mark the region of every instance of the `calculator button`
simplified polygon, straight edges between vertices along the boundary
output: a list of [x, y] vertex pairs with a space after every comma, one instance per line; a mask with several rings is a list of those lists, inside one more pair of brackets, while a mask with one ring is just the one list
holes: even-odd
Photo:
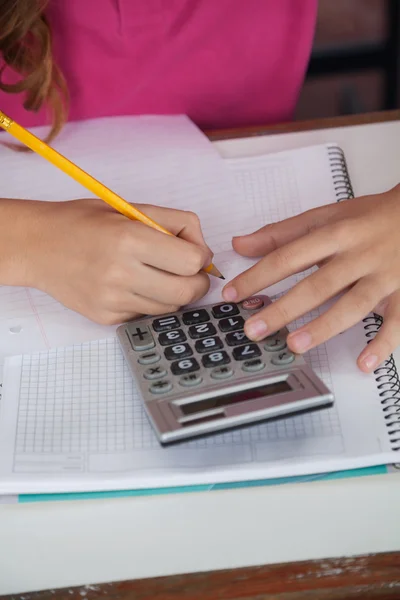
[[150, 353], [145, 353], [141, 355], [138, 359], [139, 364], [146, 365], [154, 364], [160, 361], [161, 357], [158, 353], [154, 352], [148, 352]]
[[179, 344], [167, 347], [164, 352], [165, 356], [168, 360], [174, 360], [191, 356], [193, 354], [192, 350], [188, 344]]
[[256, 372], [261, 370], [265, 368], [265, 364], [261, 359], [257, 358], [253, 359], [247, 360], [243, 363], [242, 367], [243, 371], [248, 372]]
[[281, 351], [282, 350], [286, 348], [286, 341], [284, 338], [276, 337], [270, 337], [265, 340], [264, 347], [264, 349], [269, 352]]
[[205, 367], [214, 367], [230, 363], [230, 359], [228, 355], [225, 351], [216, 351], [218, 352], [213, 352], [202, 357], [202, 362]]
[[174, 375], [183, 375], [186, 373], [197, 371], [201, 368], [195, 358], [188, 358], [182, 360], [176, 361], [171, 364], [171, 370]]
[[189, 333], [190, 337], [196, 339], [214, 336], [217, 332], [213, 324], [211, 323], [204, 323], [200, 324], [193, 325], [189, 327]]
[[130, 327], [128, 329], [133, 348], [136, 351], [144, 351], [152, 348], [155, 346], [154, 339], [148, 327]]
[[213, 316], [218, 319], [225, 317], [232, 316], [239, 314], [239, 310], [236, 304], [231, 304], [225, 303], [227, 304], [223, 304], [215, 306], [212, 309]]
[[261, 351], [257, 344], [252, 343], [237, 347], [233, 349], [233, 355], [234, 359], [238, 361], [242, 361], [261, 356]]
[[172, 390], [172, 384], [168, 381], [164, 380], [162, 381], [158, 381], [152, 384], [149, 389], [151, 393], [156, 394], [161, 394], [166, 393]]
[[277, 366], [286, 365], [291, 363], [295, 360], [295, 356], [292, 352], [288, 351], [284, 351], [272, 357], [271, 361], [272, 363], [273, 364]]
[[167, 374], [167, 371], [160, 365], [161, 366], [152, 367], [148, 369], [144, 372], [144, 377], [149, 380], [161, 379], [163, 377]]
[[184, 324], [189, 325], [197, 324], [206, 322], [210, 320], [210, 317], [207, 311], [203, 309], [191, 311], [189, 312], [183, 313], [182, 317]]
[[262, 298], [256, 296], [247, 299], [243, 301], [242, 306], [243, 309], [246, 310], [251, 311], [260, 309], [264, 306], [264, 302]]
[[179, 381], [180, 385], [181, 385], [185, 387], [193, 387], [199, 385], [202, 381], [202, 377], [198, 375], [195, 373], [190, 373], [182, 376]]
[[223, 366], [221, 367], [217, 367], [213, 369], [210, 373], [211, 377], [214, 379], [225, 379], [230, 377], [233, 375], [233, 371], [231, 367], [227, 366]]
[[166, 346], [183, 342], [185, 342], [187, 338], [182, 328], [177, 330], [173, 330], [162, 333], [159, 336], [159, 342], [162, 346]]
[[195, 348], [198, 353], [203, 353], [218, 350], [223, 348], [223, 343], [219, 337], [209, 337], [211, 338], [206, 338], [199, 340], [195, 343]]
[[245, 343], [250, 343], [250, 340], [243, 331], [235, 331], [237, 332], [228, 333], [226, 337], [226, 341], [229, 346], [234, 346]]
[[165, 317], [158, 318], [153, 320], [153, 329], [157, 332], [162, 332], [166, 331], [180, 327], [179, 319], [175, 316], [169, 316]]
[[245, 328], [244, 327], [244, 319], [240, 316], [234, 316], [236, 317], [225, 318], [221, 320], [220, 320], [218, 324], [221, 331], [226, 332], [234, 331]]

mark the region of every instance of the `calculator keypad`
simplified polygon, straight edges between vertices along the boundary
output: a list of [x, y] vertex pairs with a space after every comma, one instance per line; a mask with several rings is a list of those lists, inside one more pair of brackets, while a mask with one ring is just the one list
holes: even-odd
[[[142, 376], [148, 383], [148, 389], [152, 394], [159, 395], [171, 392], [176, 384], [182, 389], [199, 387], [211, 378], [216, 381], [227, 379], [238, 375], [243, 378], [262, 371], [269, 366], [281, 367], [292, 363], [296, 357], [287, 349], [286, 341], [287, 330], [278, 331], [258, 344], [249, 340], [244, 331], [245, 317], [265, 305], [263, 298], [254, 297], [239, 304], [227, 303], [186, 311], [177, 315], [167, 315], [128, 325], [129, 338], [133, 349], [138, 353], [137, 363], [143, 365]], [[151, 330], [157, 333], [155, 337]]]

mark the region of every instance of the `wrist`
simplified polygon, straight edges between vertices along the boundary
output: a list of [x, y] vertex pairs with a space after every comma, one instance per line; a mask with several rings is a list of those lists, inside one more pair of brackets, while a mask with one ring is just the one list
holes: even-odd
[[38, 201], [7, 199], [0, 199], [0, 284], [5, 285], [35, 287], [35, 273], [42, 231], [41, 222], [41, 205], [46, 204]]

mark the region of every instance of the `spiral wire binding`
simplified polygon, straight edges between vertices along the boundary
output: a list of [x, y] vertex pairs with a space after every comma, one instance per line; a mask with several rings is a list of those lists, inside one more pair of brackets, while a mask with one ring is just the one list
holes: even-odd
[[[391, 357], [374, 371], [375, 378], [390, 441], [393, 450], [400, 451], [400, 380], [393, 356], [389, 356]], [[354, 193], [348, 171], [346, 160], [343, 152], [340, 147], [333, 145], [328, 145], [328, 155], [332, 173], [337, 201], [346, 200], [354, 197]], [[380, 315], [374, 313], [363, 319], [365, 334], [367, 338], [367, 343], [371, 342], [379, 331], [383, 321]]]

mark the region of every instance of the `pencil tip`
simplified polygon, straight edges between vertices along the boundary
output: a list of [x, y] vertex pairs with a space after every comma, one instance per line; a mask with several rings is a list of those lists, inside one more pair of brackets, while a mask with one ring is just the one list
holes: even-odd
[[219, 278], [223, 280], [225, 280], [225, 277], [221, 274]]

